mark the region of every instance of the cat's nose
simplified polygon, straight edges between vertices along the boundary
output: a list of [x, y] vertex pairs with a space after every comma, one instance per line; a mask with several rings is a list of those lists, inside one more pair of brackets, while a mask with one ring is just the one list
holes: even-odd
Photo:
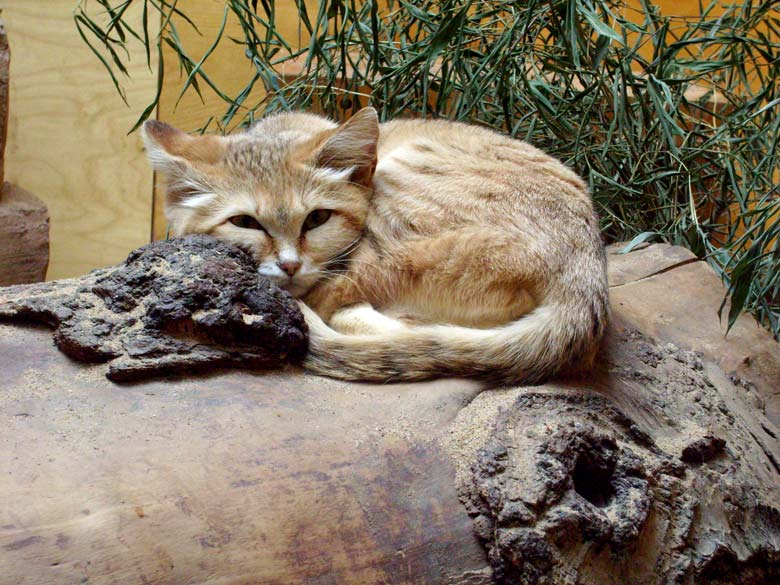
[[280, 261], [276, 263], [288, 276], [292, 277], [297, 271], [301, 265], [301, 261], [286, 261]]

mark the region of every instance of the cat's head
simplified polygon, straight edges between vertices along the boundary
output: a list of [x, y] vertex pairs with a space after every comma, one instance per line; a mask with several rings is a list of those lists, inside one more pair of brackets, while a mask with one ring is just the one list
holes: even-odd
[[376, 111], [366, 107], [341, 126], [323, 118], [308, 114], [282, 114], [264, 119], [245, 132], [228, 136], [191, 136], [157, 120], [145, 122], [142, 132], [148, 156], [154, 169], [164, 175], [166, 182], [165, 210], [174, 236], [192, 233], [210, 234], [244, 249], [254, 257], [262, 274], [297, 296], [302, 296], [325, 275], [330, 264], [348, 252], [361, 236], [372, 191], [371, 182], [376, 164], [378, 125]]

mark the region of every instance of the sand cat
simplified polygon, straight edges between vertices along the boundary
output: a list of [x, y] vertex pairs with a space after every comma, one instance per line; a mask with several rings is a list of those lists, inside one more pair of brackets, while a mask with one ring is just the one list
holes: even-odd
[[444, 375], [479, 377], [501, 383], [535, 383], [563, 370], [590, 365], [608, 321], [608, 299], [605, 256], [591, 199], [583, 180], [561, 163], [528, 144], [480, 127], [445, 121], [400, 120], [379, 125], [374, 109], [366, 107], [341, 126], [311, 113], [286, 113], [265, 118], [244, 132], [228, 136], [190, 136], [158, 121], [146, 122], [143, 134], [151, 164], [167, 178], [166, 211], [174, 234], [205, 233], [241, 247], [256, 259], [261, 273], [299, 298], [310, 330], [310, 352], [304, 366], [316, 373], [349, 380], [385, 381], [418, 380]]

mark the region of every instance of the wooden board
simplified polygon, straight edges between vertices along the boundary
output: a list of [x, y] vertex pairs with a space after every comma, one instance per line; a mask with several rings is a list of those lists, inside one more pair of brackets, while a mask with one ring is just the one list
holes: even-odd
[[[96, 267], [117, 263], [131, 250], [149, 241], [152, 209], [152, 177], [137, 134], [126, 136], [139, 113], [153, 97], [156, 87], [156, 63], [148, 71], [143, 48], [135, 45], [131, 50], [130, 82], [125, 83], [130, 109], [120, 99], [105, 71], [80, 38], [72, 19], [74, 0], [5, 0], [3, 14], [12, 52], [9, 131], [6, 155], [6, 180], [15, 183], [39, 196], [48, 206], [51, 216], [51, 262], [48, 278], [58, 278], [82, 274]], [[141, 3], [130, 9], [139, 18]]]

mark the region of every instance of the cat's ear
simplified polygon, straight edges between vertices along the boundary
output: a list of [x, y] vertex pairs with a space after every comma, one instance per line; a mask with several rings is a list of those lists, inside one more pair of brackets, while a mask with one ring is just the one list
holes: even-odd
[[379, 128], [377, 114], [374, 108], [367, 107], [362, 109], [343, 125], [333, 131], [329, 131], [329, 135], [318, 149], [316, 157], [316, 163], [318, 167], [342, 171], [350, 170], [349, 180], [355, 183], [368, 186], [373, 176], [377, 161], [377, 145], [379, 134]]
[[149, 160], [155, 170], [169, 175], [183, 171], [186, 165], [208, 164], [212, 165], [217, 163], [224, 158], [225, 150], [224, 142], [215, 136], [191, 136], [165, 123], [154, 120], [144, 122], [141, 133]]
[[177, 210], [184, 208], [197, 208], [213, 200], [205, 178], [211, 168], [225, 157], [225, 141], [215, 136], [191, 136], [164, 123], [157, 121], [146, 121], [142, 128], [142, 135], [148, 157], [153, 168], [164, 175], [166, 180], [166, 213], [172, 221]]

